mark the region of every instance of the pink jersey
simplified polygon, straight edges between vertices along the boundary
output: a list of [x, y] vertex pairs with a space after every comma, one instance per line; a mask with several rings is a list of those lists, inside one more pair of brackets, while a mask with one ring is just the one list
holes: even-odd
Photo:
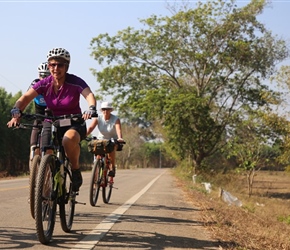
[[61, 87], [57, 93], [54, 92], [53, 83], [53, 76], [49, 76], [35, 83], [32, 87], [37, 93], [43, 95], [48, 109], [52, 110], [53, 115], [57, 116], [62, 115], [77, 114], [81, 113], [80, 102], [80, 97], [81, 93], [85, 88], [89, 87], [85, 81], [78, 77], [72, 74], [66, 73], [66, 77], [64, 85]]

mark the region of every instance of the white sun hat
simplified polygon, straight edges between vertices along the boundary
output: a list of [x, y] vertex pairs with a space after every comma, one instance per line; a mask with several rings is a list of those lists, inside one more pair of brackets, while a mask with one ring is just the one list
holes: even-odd
[[104, 109], [109, 109], [113, 110], [112, 104], [109, 102], [102, 102], [101, 105], [101, 110]]

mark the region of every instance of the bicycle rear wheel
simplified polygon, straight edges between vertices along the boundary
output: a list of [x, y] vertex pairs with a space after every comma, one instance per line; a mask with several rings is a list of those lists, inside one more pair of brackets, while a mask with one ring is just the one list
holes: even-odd
[[54, 173], [56, 169], [55, 162], [55, 156], [50, 155], [43, 156], [39, 167], [36, 186], [35, 193], [35, 219], [37, 236], [39, 240], [42, 244], [48, 244], [51, 240], [55, 224], [57, 199], [56, 201], [57, 194], [54, 190]]
[[104, 185], [102, 187], [102, 192], [103, 202], [105, 203], [109, 203], [111, 197], [113, 185], [113, 178], [109, 176], [108, 175], [109, 171], [107, 170], [108, 171], [104, 171]]
[[34, 210], [35, 204], [35, 196], [36, 180], [40, 163], [41, 158], [39, 155], [35, 155], [32, 160], [30, 170], [30, 174], [29, 178], [30, 178], [29, 184], [30, 182], [29, 189], [29, 197], [30, 209], [31, 215], [34, 220], [35, 216], [35, 208]]
[[62, 189], [62, 194], [59, 200], [59, 206], [60, 216], [61, 226], [64, 232], [70, 232], [72, 227], [74, 217], [75, 207], [75, 203], [76, 193], [72, 191], [71, 171], [68, 161], [65, 162], [64, 175], [64, 181]]
[[102, 171], [101, 164], [102, 164], [101, 160], [96, 160], [94, 163], [92, 171], [92, 173], [90, 185], [90, 202], [91, 206], [95, 206], [97, 202], [100, 188], [102, 175]]

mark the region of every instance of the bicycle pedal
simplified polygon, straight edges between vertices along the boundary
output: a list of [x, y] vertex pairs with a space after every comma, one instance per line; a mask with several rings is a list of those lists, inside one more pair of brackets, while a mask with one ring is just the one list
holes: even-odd
[[85, 202], [81, 202], [75, 201], [75, 204], [87, 205], [86, 204]]
[[53, 200], [57, 199], [57, 191], [52, 191], [51, 195], [50, 196], [51, 200]]

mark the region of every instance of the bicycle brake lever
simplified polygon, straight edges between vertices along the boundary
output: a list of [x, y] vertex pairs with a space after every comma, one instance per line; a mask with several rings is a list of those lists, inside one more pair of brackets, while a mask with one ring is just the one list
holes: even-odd
[[13, 127], [13, 130], [20, 129], [25, 129], [26, 127], [20, 123], [17, 123], [16, 126]]

